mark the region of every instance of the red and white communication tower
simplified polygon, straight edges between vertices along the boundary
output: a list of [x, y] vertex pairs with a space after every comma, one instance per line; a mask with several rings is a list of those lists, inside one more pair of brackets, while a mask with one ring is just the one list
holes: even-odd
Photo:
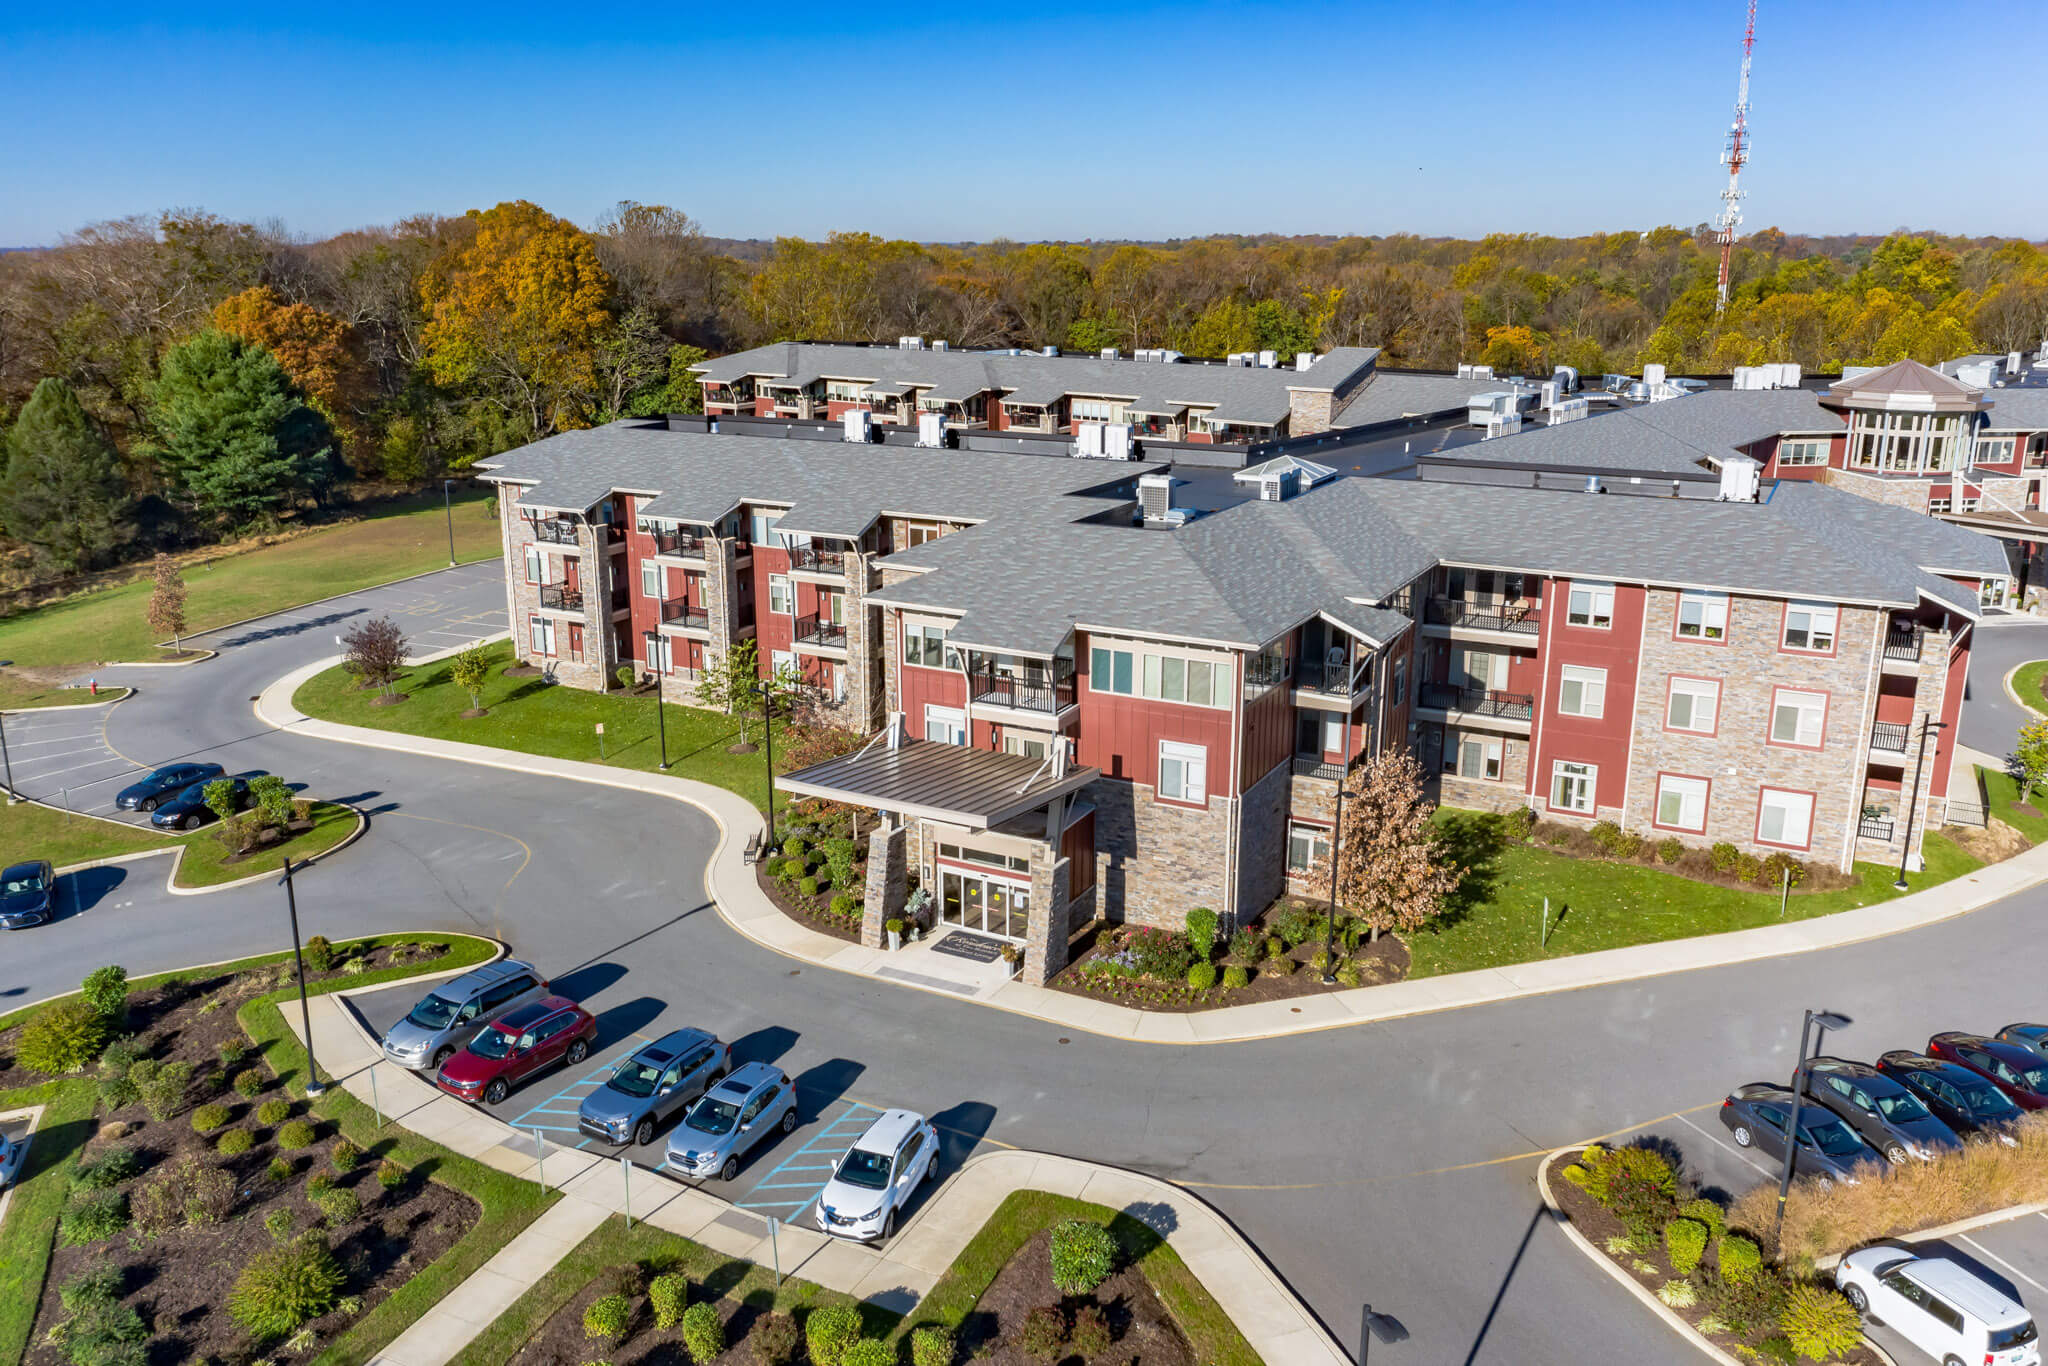
[[1717, 295], [1717, 313], [1724, 309], [1728, 301], [1732, 253], [1736, 228], [1742, 220], [1738, 202], [1745, 196], [1738, 182], [1749, 153], [1747, 122], [1752, 55], [1755, 33], [1756, 0], [1749, 0], [1742, 50], [1741, 75], [1733, 120], [1722, 159], [1729, 172], [1728, 183], [1721, 196], [1725, 204], [1718, 221], [1721, 245]]

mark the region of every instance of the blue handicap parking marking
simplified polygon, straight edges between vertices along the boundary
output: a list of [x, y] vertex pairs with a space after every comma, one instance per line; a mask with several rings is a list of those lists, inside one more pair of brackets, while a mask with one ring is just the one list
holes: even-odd
[[768, 1172], [754, 1185], [752, 1193], [793, 1191], [791, 1196], [774, 1195], [759, 1199], [751, 1198], [735, 1202], [739, 1207], [770, 1212], [789, 1211], [785, 1218], [803, 1212], [824, 1187], [841, 1151], [871, 1123], [878, 1110], [861, 1102], [838, 1102], [847, 1107], [814, 1132], [805, 1143]]
[[[580, 1101], [601, 1085], [611, 1072], [610, 1064], [605, 1064], [567, 1083], [508, 1122], [523, 1130], [541, 1129], [546, 1131], [580, 1134], [576, 1121]], [[586, 1146], [589, 1140], [585, 1139], [576, 1145], [580, 1148]]]

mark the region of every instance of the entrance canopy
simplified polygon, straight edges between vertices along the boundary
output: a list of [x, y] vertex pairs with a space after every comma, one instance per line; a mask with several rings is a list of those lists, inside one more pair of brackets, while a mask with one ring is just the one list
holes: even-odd
[[1061, 772], [1045, 760], [911, 738], [892, 749], [878, 742], [859, 752], [776, 777], [775, 786], [784, 792], [956, 824], [972, 830], [984, 830], [1081, 789], [1101, 775], [1097, 768], [1067, 767]]

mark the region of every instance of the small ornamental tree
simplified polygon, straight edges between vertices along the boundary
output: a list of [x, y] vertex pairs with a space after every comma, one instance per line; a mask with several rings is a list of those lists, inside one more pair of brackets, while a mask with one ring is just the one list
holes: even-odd
[[86, 1003], [114, 1030], [118, 1031], [125, 1023], [129, 990], [128, 976], [124, 968], [118, 965], [108, 965], [94, 970], [83, 979], [81, 993]]
[[[1412, 753], [1404, 749], [1382, 753], [1365, 761], [1348, 776], [1337, 851], [1340, 865], [1337, 881], [1338, 901], [1365, 921], [1374, 942], [1384, 930], [1418, 930], [1441, 912], [1446, 899], [1462, 881], [1463, 870], [1444, 857], [1440, 833], [1431, 820], [1433, 809], [1423, 794], [1421, 766]], [[1310, 879], [1328, 880], [1329, 871], [1319, 859]]]
[[2028, 800], [2048, 777], [2048, 717], [2029, 722], [2020, 729], [2015, 747], [2009, 759], [2011, 773], [2019, 787], [2021, 800]]
[[178, 565], [167, 555], [159, 553], [154, 559], [152, 575], [153, 587], [147, 606], [147, 621], [151, 631], [159, 639], [170, 636], [178, 653], [183, 653], [182, 635], [186, 627], [185, 601], [186, 589]]
[[721, 654], [709, 658], [699, 677], [697, 691], [700, 701], [709, 708], [740, 716], [743, 744], [751, 738], [749, 712], [758, 678], [758, 655], [756, 643], [751, 637], [735, 642]]
[[483, 714], [482, 690], [489, 676], [491, 663], [490, 651], [483, 645], [471, 645], [449, 660], [449, 673], [452, 682], [470, 697], [471, 711], [479, 715]]
[[378, 686], [383, 696], [393, 696], [396, 676], [405, 667], [408, 644], [397, 625], [389, 617], [379, 617], [352, 627], [342, 638], [346, 653], [344, 667], [361, 679], [364, 686]]
[[222, 821], [231, 820], [237, 813], [239, 804], [234, 781], [225, 777], [208, 782], [203, 791], [204, 804]]

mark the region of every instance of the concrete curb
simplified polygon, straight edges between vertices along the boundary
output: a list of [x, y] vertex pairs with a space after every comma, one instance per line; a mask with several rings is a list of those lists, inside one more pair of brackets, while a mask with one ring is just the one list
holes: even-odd
[[12, 708], [0, 709], [0, 716], [29, 716], [60, 712], [113, 706], [134, 696], [137, 690], [130, 685], [114, 685], [122, 690], [119, 697], [105, 697], [89, 702], [42, 707]]
[[102, 661], [90, 667], [97, 668], [177, 668], [188, 667], [205, 662], [216, 657], [219, 652], [212, 650], [205, 650], [192, 659], [172, 661]]
[[[195, 887], [180, 887], [175, 880], [189, 844], [179, 843], [166, 848], [139, 851], [55, 867], [55, 875], [61, 876], [100, 867], [119, 865], [157, 857], [171, 856], [173, 863], [167, 874], [165, 890], [171, 895], [182, 896], [204, 895], [247, 885], [278, 875], [281, 870], [256, 873], [227, 882]], [[347, 803], [330, 803], [355, 813], [356, 827], [334, 845], [299, 861], [299, 866], [320, 862], [357, 842], [367, 830], [368, 818], [359, 808]], [[81, 812], [68, 812], [72, 816], [105, 821], [122, 829], [133, 829], [123, 823]], [[21, 798], [25, 802], [32, 802], [52, 810], [61, 810], [37, 799]]]
[[2019, 670], [2041, 660], [2022, 661], [2006, 672], [2001, 679], [2001, 684], [2008, 698], [2024, 712], [2037, 716], [2048, 715], [2043, 707], [2026, 702], [2017, 692], [2013, 685], [2013, 680]]
[[[1931, 1228], [1897, 1235], [1880, 1241], [1914, 1244], [1942, 1239], [2037, 1213], [2048, 1212], [2048, 1200], [2013, 1206], [1958, 1220]], [[1822, 1270], [1832, 1270], [1845, 1254], [1834, 1254], [1814, 1260], [1815, 1268]]]

